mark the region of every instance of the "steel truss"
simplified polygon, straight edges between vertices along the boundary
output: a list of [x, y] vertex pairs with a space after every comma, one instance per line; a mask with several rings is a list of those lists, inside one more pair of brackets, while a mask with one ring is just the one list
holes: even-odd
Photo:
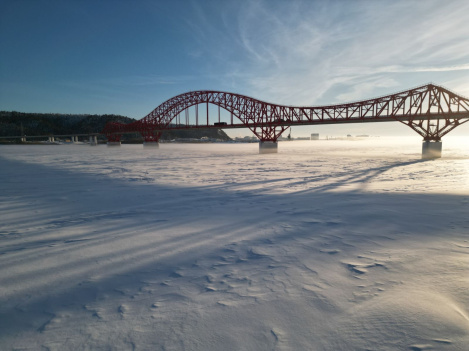
[[[272, 104], [239, 94], [216, 91], [193, 91], [178, 95], [164, 102], [142, 119], [130, 124], [108, 123], [103, 131], [110, 141], [119, 141], [121, 134], [140, 132], [146, 141], [158, 141], [162, 131], [169, 129], [211, 128], [248, 128], [262, 141], [276, 141], [288, 127], [298, 125], [398, 121], [410, 127], [418, 133], [427, 141], [440, 141], [443, 136], [458, 126], [469, 121], [469, 99], [456, 94], [445, 88], [431, 84], [386, 96], [352, 103], [315, 107], [297, 107]], [[208, 107], [210, 103], [231, 112], [231, 123], [210, 125], [208, 119]], [[207, 104], [207, 122], [199, 125], [198, 108], [202, 104]], [[195, 125], [188, 125], [188, 108], [196, 106], [197, 121]], [[177, 118], [182, 112], [186, 113], [186, 124], [172, 122]], [[234, 123], [233, 116], [241, 122]]]

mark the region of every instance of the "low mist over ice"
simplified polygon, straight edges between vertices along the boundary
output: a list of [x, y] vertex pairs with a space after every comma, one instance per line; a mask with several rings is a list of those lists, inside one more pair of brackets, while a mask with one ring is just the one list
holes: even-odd
[[279, 142], [279, 154], [258, 155], [258, 144], [160, 144], [160, 149], [145, 149], [140, 145], [123, 145], [119, 148], [86, 145], [0, 146], [0, 349], [84, 350], [89, 349], [186, 350], [466, 350], [469, 343], [469, 145], [468, 137], [443, 138], [443, 158], [422, 162], [420, 137]]

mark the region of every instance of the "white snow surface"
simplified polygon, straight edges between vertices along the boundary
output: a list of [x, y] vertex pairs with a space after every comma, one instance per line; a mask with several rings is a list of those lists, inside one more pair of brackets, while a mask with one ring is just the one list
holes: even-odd
[[0, 350], [439, 350], [468, 350], [469, 340], [469, 138], [444, 138], [442, 159], [421, 161], [421, 140], [416, 137], [280, 142], [278, 154], [258, 155], [258, 144], [160, 144], [160, 149], [144, 149], [141, 144], [116, 147], [77, 145], [32, 145], [0, 146]]

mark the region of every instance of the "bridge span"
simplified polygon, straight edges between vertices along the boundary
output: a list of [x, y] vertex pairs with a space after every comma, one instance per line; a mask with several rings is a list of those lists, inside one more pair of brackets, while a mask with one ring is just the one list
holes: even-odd
[[[260, 153], [278, 152], [277, 140], [285, 130], [292, 126], [329, 124], [397, 121], [408, 126], [423, 137], [422, 158], [441, 157], [442, 137], [458, 126], [469, 121], [469, 99], [459, 95], [443, 87], [431, 83], [419, 87], [385, 96], [345, 104], [311, 107], [298, 107], [273, 104], [242, 95], [228, 92], [205, 90], [187, 92], [176, 96], [164, 102], [139, 121], [128, 124], [108, 123], [102, 132], [107, 136], [109, 145], [119, 145], [122, 133], [141, 133], [147, 146], [157, 146], [162, 131], [179, 129], [210, 128], [228, 129], [233, 128], [249, 128], [258, 139]], [[214, 106], [217, 111], [210, 116], [210, 106]], [[222, 117], [221, 110], [229, 114]]]

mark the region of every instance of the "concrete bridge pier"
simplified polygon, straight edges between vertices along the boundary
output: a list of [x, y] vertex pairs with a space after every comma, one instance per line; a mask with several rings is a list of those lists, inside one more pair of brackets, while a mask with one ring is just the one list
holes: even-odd
[[259, 153], [261, 154], [274, 153], [278, 153], [278, 143], [275, 141], [259, 141]]
[[155, 141], [144, 141], [143, 144], [144, 148], [159, 148], [159, 142]]
[[441, 158], [442, 150], [442, 141], [434, 141], [424, 140], [422, 146], [422, 159], [430, 159]]
[[50, 136], [48, 139], [48, 141], [52, 143], [56, 141], [55, 140], [54, 136]]
[[97, 140], [97, 136], [90, 136], [89, 139], [90, 146], [96, 146], [98, 144]]
[[21, 142], [24, 143], [26, 142], [26, 137], [24, 136], [22, 137], [21, 138]]

